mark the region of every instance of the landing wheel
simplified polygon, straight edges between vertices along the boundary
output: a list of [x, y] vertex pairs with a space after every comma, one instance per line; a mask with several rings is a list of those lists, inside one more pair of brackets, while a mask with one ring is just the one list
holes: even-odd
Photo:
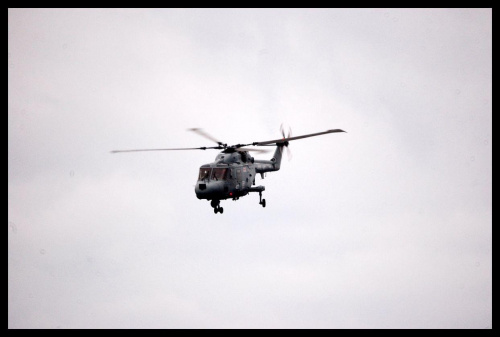
[[220, 213], [222, 214], [223, 212], [223, 208], [218, 205], [215, 207], [214, 208], [214, 212], [215, 214]]
[[259, 204], [263, 206], [261, 207], [265, 207], [266, 205], [266, 200], [264, 199], [262, 199], [262, 193], [263, 192], [259, 191]]

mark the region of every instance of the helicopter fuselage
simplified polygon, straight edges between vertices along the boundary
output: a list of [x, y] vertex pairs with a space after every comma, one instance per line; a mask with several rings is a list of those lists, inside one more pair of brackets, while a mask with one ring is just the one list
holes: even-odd
[[263, 192], [265, 187], [261, 186], [254, 187], [256, 174], [260, 173], [262, 177], [265, 172], [279, 171], [281, 162], [282, 145], [278, 145], [273, 157], [269, 160], [256, 160], [245, 151], [223, 151], [219, 153], [213, 163], [202, 165], [199, 170], [198, 179], [195, 186], [195, 192], [198, 199], [214, 200], [217, 204], [220, 200], [231, 199], [237, 199], [248, 194], [250, 192]]

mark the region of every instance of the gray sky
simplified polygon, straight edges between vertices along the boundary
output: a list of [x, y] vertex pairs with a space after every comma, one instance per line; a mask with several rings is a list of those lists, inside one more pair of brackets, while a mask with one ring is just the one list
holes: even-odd
[[[126, 9], [9, 9], [8, 24], [8, 328], [492, 328], [492, 9], [329, 9], [250, 9]], [[210, 146], [214, 144], [185, 129], [199, 126], [229, 144], [277, 139], [281, 122], [292, 128], [294, 136], [341, 127], [348, 132], [290, 142], [293, 160], [284, 159], [281, 170], [256, 183], [265, 186], [266, 209], [259, 206], [256, 193], [234, 201], [223, 201], [224, 215], [214, 214], [208, 202], [196, 199], [194, 188], [199, 166], [212, 161], [218, 152], [203, 151], [109, 154], [113, 149]], [[255, 155], [266, 160], [271, 155]]]

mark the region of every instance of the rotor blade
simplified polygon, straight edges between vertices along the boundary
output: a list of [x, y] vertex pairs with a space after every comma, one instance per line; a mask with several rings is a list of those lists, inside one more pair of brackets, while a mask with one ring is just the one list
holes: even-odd
[[156, 149], [141, 149], [121, 150], [117, 150], [109, 151], [112, 153], [134, 152], [154, 151], [163, 151], [182, 150], [197, 150], [216, 149], [224, 149], [221, 147], [200, 147], [196, 148], [176, 148]]
[[267, 153], [271, 151], [269, 150], [259, 149], [243, 148], [237, 148], [236, 151], [248, 151], [262, 153]]
[[199, 128], [191, 128], [187, 130], [190, 131], [192, 131], [220, 145], [224, 144], [218, 140], [201, 129]]
[[306, 138], [316, 136], [332, 133], [341, 132], [345, 132], [344, 130], [338, 129], [331, 129], [333, 130], [328, 130], [324, 132], [315, 133], [293, 137], [279, 139], [267, 141], [259, 142], [255, 142], [251, 144], [254, 145], [259, 146], [264, 145], [278, 143], [282, 143], [286, 141], [288, 141]]
[[287, 153], [288, 161], [292, 161], [291, 160], [293, 156], [292, 155], [292, 153], [289, 147], [287, 145], [286, 148]]

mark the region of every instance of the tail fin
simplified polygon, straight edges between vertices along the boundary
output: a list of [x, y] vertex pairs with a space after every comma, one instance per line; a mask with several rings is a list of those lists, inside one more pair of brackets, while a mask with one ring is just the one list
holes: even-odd
[[272, 158], [271, 161], [273, 164], [275, 171], [279, 170], [280, 168], [282, 157], [284, 146], [283, 144], [277, 144], [276, 149]]
[[277, 144], [276, 149], [273, 156], [270, 160], [255, 160], [255, 165], [256, 173], [263, 173], [268, 172], [277, 171], [280, 169], [281, 163], [284, 144]]

